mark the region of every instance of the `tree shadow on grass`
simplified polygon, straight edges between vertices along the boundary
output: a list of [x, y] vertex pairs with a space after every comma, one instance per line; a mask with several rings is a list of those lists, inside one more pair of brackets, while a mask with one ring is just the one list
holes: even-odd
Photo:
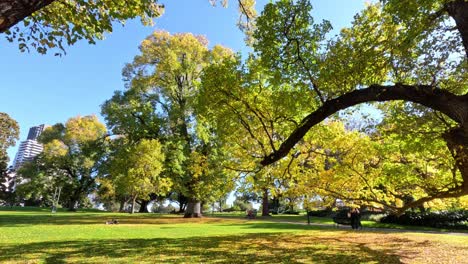
[[[302, 225], [291, 223], [268, 222], [267, 222], [247, 222], [243, 223], [226, 223], [226, 225], [233, 226], [239, 226], [243, 228], [250, 229], [265, 229], [286, 230], [314, 230], [331, 229], [330, 227], [324, 226], [326, 227], [311, 225]], [[336, 230], [339, 231], [344, 231], [342, 230]]]
[[155, 214], [129, 215], [131, 214], [112, 215], [98, 214], [100, 215], [81, 213], [77, 214], [73, 213], [67, 214], [25, 214], [11, 214], [13, 215], [4, 214], [0, 215], [0, 227], [11, 227], [29, 225], [84, 225], [82, 224], [91, 225], [102, 225], [113, 219], [117, 219], [120, 224], [130, 224], [134, 225], [143, 224], [170, 224], [185, 223], [189, 221], [193, 223], [210, 223], [225, 222], [225, 219], [217, 218], [202, 218], [186, 219], [181, 216], [167, 216]]
[[167, 224], [192, 223], [205, 223], [220, 224], [232, 226], [240, 225], [246, 228], [259, 228], [257, 229], [267, 228], [295, 230], [303, 230], [320, 229], [315, 226], [300, 225], [296, 224], [275, 222], [266, 222], [250, 221], [246, 219], [237, 219], [215, 218], [208, 217], [187, 219], [180, 216], [171, 216], [154, 214], [130, 215], [125, 214], [119, 215], [91, 214], [81, 213], [77, 214], [73, 213], [65, 214], [11, 214], [13, 215], [4, 214], [0, 215], [0, 227], [11, 227], [37, 225], [105, 225], [107, 221], [118, 218], [119, 224], [141, 225], [156, 224], [154, 225]]
[[97, 240], [87, 240], [44, 242], [15, 245], [0, 245], [0, 262], [11, 262], [82, 263], [191, 263], [213, 263], [352, 263], [372, 262], [379, 263], [400, 263], [400, 256], [396, 253], [400, 247], [391, 246], [378, 250], [373, 249], [364, 243], [354, 244], [339, 238], [320, 238], [289, 234], [246, 234], [247, 235], [198, 237], [174, 239], [170, 238]]

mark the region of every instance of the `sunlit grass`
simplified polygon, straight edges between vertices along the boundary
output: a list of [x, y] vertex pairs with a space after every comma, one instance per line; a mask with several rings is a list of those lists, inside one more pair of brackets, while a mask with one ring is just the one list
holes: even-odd
[[[362, 232], [302, 225], [270, 222], [264, 220], [228, 219], [207, 217], [200, 219], [184, 219], [179, 216], [170, 215], [140, 214], [133, 215], [125, 214], [86, 212], [71, 213], [63, 212], [52, 214], [47, 211], [0, 211], [0, 263], [201, 263], [383, 263], [466, 263], [465, 257], [468, 253], [468, 236], [408, 233]], [[116, 217], [120, 223], [116, 225], [105, 225], [106, 221]]]

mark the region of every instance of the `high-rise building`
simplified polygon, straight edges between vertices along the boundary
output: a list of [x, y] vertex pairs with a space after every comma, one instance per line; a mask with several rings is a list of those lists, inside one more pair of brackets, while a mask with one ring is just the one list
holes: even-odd
[[31, 127], [28, 134], [27, 140], [21, 142], [17, 153], [13, 162], [13, 170], [17, 170], [24, 162], [30, 161], [36, 156], [42, 152], [43, 148], [42, 144], [40, 144], [37, 140], [40, 135], [46, 126], [43, 123], [42, 125]]
[[36, 142], [38, 138], [43, 131], [46, 126], [43, 123], [42, 125], [31, 127], [28, 134], [27, 139], [28, 140], [36, 140]]

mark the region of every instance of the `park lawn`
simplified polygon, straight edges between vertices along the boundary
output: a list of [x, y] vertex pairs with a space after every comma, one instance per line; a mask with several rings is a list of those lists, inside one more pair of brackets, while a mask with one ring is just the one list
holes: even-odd
[[[184, 219], [179, 216], [148, 214], [138, 214], [134, 215], [109, 213], [89, 212], [70, 213], [62, 212], [53, 215], [46, 211], [0, 211], [0, 263], [172, 263], [312, 263], [468, 263], [468, 236], [464, 235], [371, 232], [367, 231], [360, 232], [256, 220], [212, 218], [208, 217], [200, 219]], [[105, 221], [116, 218], [121, 222], [117, 225], [106, 225]]]

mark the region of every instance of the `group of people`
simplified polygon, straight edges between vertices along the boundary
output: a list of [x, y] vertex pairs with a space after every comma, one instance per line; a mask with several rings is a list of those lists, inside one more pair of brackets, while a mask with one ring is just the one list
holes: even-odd
[[361, 216], [360, 212], [358, 208], [353, 208], [348, 215], [348, 216], [351, 220], [351, 225], [352, 229], [358, 230], [356, 229], [362, 228], [360, 219], [361, 217]]

